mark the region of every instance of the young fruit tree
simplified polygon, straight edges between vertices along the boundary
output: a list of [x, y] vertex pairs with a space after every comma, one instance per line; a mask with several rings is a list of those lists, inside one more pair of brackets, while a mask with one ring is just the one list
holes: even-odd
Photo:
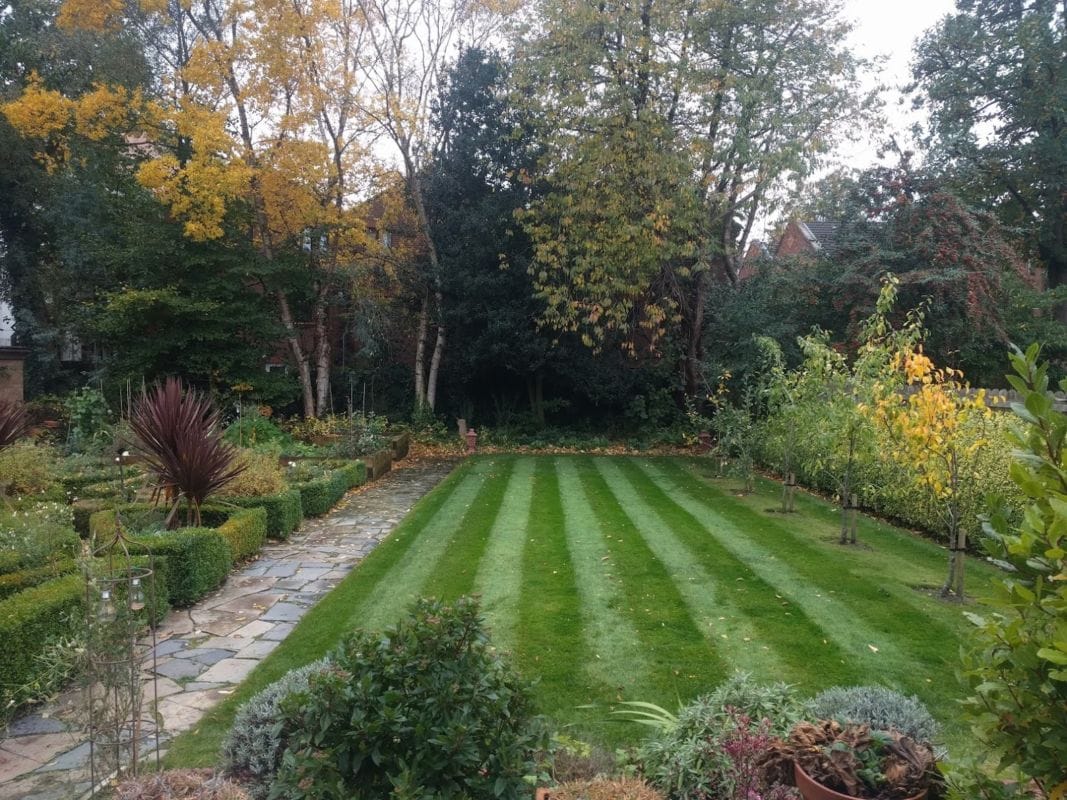
[[890, 379], [880, 385], [878, 398], [871, 408], [872, 417], [886, 433], [890, 456], [911, 475], [916, 489], [930, 494], [935, 501], [945, 527], [949, 552], [949, 571], [941, 590], [941, 596], [954, 595], [957, 600], [964, 599], [964, 577], [968, 522], [961, 516], [961, 486], [975, 471], [978, 457], [988, 442], [984, 424], [993, 415], [987, 404], [984, 390], [970, 391], [961, 372], [948, 367], [937, 367], [923, 351], [921, 342], [896, 352], [892, 357]]

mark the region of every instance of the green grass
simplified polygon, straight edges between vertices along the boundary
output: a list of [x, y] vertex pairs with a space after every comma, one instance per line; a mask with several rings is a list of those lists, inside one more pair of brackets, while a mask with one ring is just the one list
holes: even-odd
[[[418, 595], [452, 599], [467, 593], [479, 593], [494, 641], [531, 681], [541, 710], [578, 735], [610, 745], [633, 742], [645, 731], [634, 724], [609, 721], [609, 711], [620, 700], [647, 700], [672, 708], [741, 668], [767, 680], [785, 680], [810, 693], [835, 684], [878, 683], [919, 695], [945, 726], [950, 749], [964, 749], [967, 736], [958, 721], [954, 665], [967, 629], [960, 607], [937, 600], [922, 588], [939, 584], [946, 567], [946, 552], [935, 544], [877, 520], [861, 518], [859, 548], [837, 545], [837, 511], [818, 498], [800, 494], [795, 515], [778, 513], [778, 484], [758, 480], [755, 494], [740, 495], [736, 481], [717, 478], [702, 459], [496, 456], [470, 459], [416, 506], [395, 532], [299, 623], [290, 636], [197, 728], [175, 739], [166, 760], [173, 766], [210, 766], [238, 705], [287, 671], [322, 656], [353, 627], [380, 627], [398, 618]], [[970, 591], [981, 594], [993, 574], [986, 565], [970, 561]]]

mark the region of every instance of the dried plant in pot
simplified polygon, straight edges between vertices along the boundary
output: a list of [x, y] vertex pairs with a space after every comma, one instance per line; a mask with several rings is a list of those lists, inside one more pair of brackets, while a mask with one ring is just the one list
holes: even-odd
[[243, 472], [245, 466], [235, 463], [236, 449], [223, 440], [218, 412], [207, 396], [193, 389], [186, 389], [177, 378], [170, 378], [145, 393], [133, 407], [128, 424], [137, 438], [134, 446], [155, 478], [153, 500], [168, 504], [167, 527], [177, 527], [177, 511], [182, 501], [186, 502], [186, 524], [199, 526], [201, 521], [200, 509], [205, 500]]
[[895, 730], [874, 730], [863, 724], [842, 725], [835, 720], [797, 723], [786, 739], [775, 742], [769, 749], [762, 767], [772, 779], [795, 784], [805, 800], [923, 800], [941, 781], [933, 750], [928, 743], [918, 742]]

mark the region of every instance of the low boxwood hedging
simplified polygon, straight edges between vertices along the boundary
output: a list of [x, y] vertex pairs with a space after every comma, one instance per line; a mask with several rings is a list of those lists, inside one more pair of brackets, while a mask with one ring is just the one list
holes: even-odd
[[247, 508], [259, 507], [265, 509], [267, 537], [285, 540], [299, 525], [303, 518], [304, 514], [300, 491], [294, 487], [279, 493], [257, 497], [226, 497], [221, 502]]
[[73, 516], [73, 522], [75, 531], [83, 538], [88, 537], [90, 530], [90, 518], [94, 513], [106, 509], [111, 503], [102, 499], [80, 499], [71, 505]]
[[0, 575], [0, 601], [26, 589], [36, 586], [54, 578], [70, 574], [77, 571], [77, 564], [72, 558], [64, 557], [50, 564], [30, 567]]
[[206, 506], [201, 509], [201, 520], [205, 526], [214, 528], [229, 542], [234, 561], [242, 561], [257, 554], [265, 541], [267, 533], [267, 512], [263, 507], [239, 508], [216, 506]]
[[311, 517], [320, 516], [329, 512], [343, 497], [349, 489], [362, 485], [366, 479], [366, 465], [361, 461], [351, 461], [336, 467], [322, 477], [314, 480], [296, 484], [296, 488], [300, 491], [304, 515]]
[[[216, 528], [180, 528], [173, 531], [162, 531], [154, 533], [132, 533], [129, 548], [132, 554], [155, 555], [163, 562], [159, 571], [164, 574], [171, 604], [175, 606], [187, 606], [221, 584], [232, 567], [234, 558], [230, 540]], [[116, 508], [101, 510], [91, 515], [89, 527], [95, 536], [105, 536], [114, 530]], [[118, 509], [130, 519], [141, 519], [153, 508], [146, 504], [131, 504]], [[235, 540], [241, 540], [247, 531], [229, 531]], [[265, 518], [260, 514], [258, 518], [261, 531], [265, 528]]]
[[135, 535], [129, 547], [131, 554], [154, 555], [160, 573], [167, 588], [169, 601], [173, 606], [182, 607], [190, 605], [223, 583], [233, 564], [233, 557], [229, 541], [215, 528], [185, 528], [163, 533]]
[[0, 601], [0, 662], [0, 675], [7, 690], [27, 684], [34, 678], [37, 667], [36, 657], [48, 643], [58, 636], [70, 632], [71, 619], [82, 616], [85, 593], [84, 578], [78, 574], [72, 574], [43, 582]]

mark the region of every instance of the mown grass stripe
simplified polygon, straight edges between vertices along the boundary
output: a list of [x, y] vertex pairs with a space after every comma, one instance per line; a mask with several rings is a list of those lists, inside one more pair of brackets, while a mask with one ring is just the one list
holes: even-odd
[[624, 511], [590, 457], [573, 460], [584, 495], [600, 521], [605, 543], [621, 582], [624, 606], [637, 632], [651, 672], [646, 693], [633, 694], [619, 699], [648, 701], [671, 707], [680, 699], [687, 699], [712, 687], [728, 674], [728, 669], [723, 663], [712, 642], [694, 621], [687, 602], [665, 566], [654, 554], [637, 528]]
[[548, 715], [570, 720], [584, 727], [592, 726], [604, 719], [602, 713], [580, 708], [608, 695], [607, 688], [590, 677], [584, 666], [592, 656], [583, 637], [577, 579], [567, 551], [558, 477], [549, 459], [536, 459], [531, 507], [526, 524], [527, 539], [523, 552], [521, 585], [514, 588], [521, 593], [518, 613], [520, 637], [517, 646], [518, 661], [527, 676], [540, 678], [533, 691], [541, 707]]
[[422, 589], [422, 594], [446, 601], [451, 601], [463, 595], [472, 593], [481, 560], [501, 518], [505, 504], [510, 497], [513, 489], [513, 470], [516, 459], [508, 457], [495, 457], [493, 470], [486, 475], [486, 484], [464, 516], [459, 528], [448, 545]]
[[[783, 612], [767, 594], [749, 585], [736, 585], [751, 580], [751, 572], [724, 551], [708, 555], [706, 541], [683, 541], [682, 532], [686, 525], [670, 518], [674, 509], [671, 499], [663, 495], [649, 497], [646, 486], [626, 468], [633, 466], [631, 460], [597, 458], [595, 463], [622, 509], [635, 525], [656, 557], [664, 563], [683, 596], [698, 627], [715, 645], [716, 650], [725, 661], [737, 669], [767, 674], [776, 674], [799, 680], [804, 676], [809, 658], [794, 660], [788, 658], [780, 638], [767, 629]], [[819, 642], [817, 631], [808, 630], [813, 639]]]
[[629, 617], [619, 610], [625, 603], [615, 560], [609, 555], [600, 520], [583, 489], [572, 458], [560, 458], [553, 462], [559, 478], [560, 493], [567, 547], [575, 570], [582, 577], [578, 584], [584, 635], [592, 655], [586, 666], [592, 677], [615, 688], [621, 697], [634, 698], [651, 677], [648, 661], [641, 647], [638, 631]]
[[[877, 518], [862, 514], [858, 518], [858, 537], [861, 545], [871, 545], [879, 551], [878, 571], [911, 576], [911, 584], [939, 586], [946, 575], [948, 554], [942, 545], [919, 534], [907, 535], [899, 528]], [[836, 542], [840, 528], [840, 509], [820, 497], [799, 490], [796, 495], [797, 515], [779, 515], [776, 504], [768, 507], [766, 492], [780, 493], [780, 484], [765, 478], [757, 478], [758, 492], [734, 498], [736, 502], [763, 517], [789, 525], [790, 520], [803, 519], [803, 531], [796, 525], [789, 526], [795, 535], [803, 536], [810, 541], [820, 539], [829, 543]], [[706, 459], [693, 457], [678, 460], [689, 472], [698, 477], [702, 484], [709, 484], [723, 492], [725, 488]], [[983, 593], [995, 572], [976, 558], [968, 562], [968, 581], [975, 593]], [[850, 562], [863, 564], [863, 547], [856, 551], [850, 548], [835, 549], [834, 556], [840, 555]], [[893, 583], [907, 599], [914, 599], [906, 585]]]
[[493, 641], [502, 649], [513, 650], [516, 642], [517, 609], [522, 581], [522, 559], [526, 538], [526, 528], [530, 513], [533, 488], [535, 458], [514, 458], [504, 503], [500, 506], [481, 557], [470, 565], [476, 570], [472, 588], [481, 596], [483, 610], [490, 628]]
[[466, 518], [472, 507], [480, 507], [493, 492], [494, 486], [487, 479], [497, 467], [494, 459], [477, 459], [467, 474], [465, 480], [455, 487], [436, 515], [420, 528], [403, 533], [415, 537], [415, 543], [379, 581], [372, 598], [368, 597], [352, 614], [353, 625], [368, 628], [378, 628], [393, 622], [418, 598], [456, 534], [460, 531]]
[[[912, 616], [907, 606], [888, 616], [884, 610], [885, 595], [875, 625], [870, 625], [864, 612], [866, 603], [878, 592], [867, 582], [857, 582], [847, 569], [813, 571], [807, 566], [808, 546], [765, 518], [746, 519], [742, 528], [736, 521], [738, 516], [755, 517], [750, 512], [719, 493], [712, 487], [705, 487], [683, 469], [672, 464], [643, 460], [632, 464], [652, 483], [651, 489], [671, 498], [689, 516], [811, 619], [817, 620], [827, 636], [836, 641], [864, 673], [891, 676], [905, 686], [914, 686], [915, 663], [901, 647], [902, 638], [888, 629], [899, 626], [901, 618]], [[915, 626], [923, 626], [924, 619], [909, 619], [903, 637], [923, 635]], [[831, 554], [820, 554], [818, 559], [824, 562]]]
[[[835, 537], [827, 536], [827, 541], [819, 541], [801, 530], [788, 519], [761, 514], [747, 503], [748, 497], [732, 498], [734, 502], [722, 503], [726, 496], [718, 487], [708, 485], [679, 463], [657, 462], [657, 467], [675, 489], [700, 504], [724, 522], [744, 531], [747, 537], [773, 547], [786, 535], [790, 540], [791, 564], [808, 584], [838, 596], [848, 595], [850, 607], [883, 633], [899, 634], [899, 641], [914, 643], [940, 642], [957, 632], [955, 625], [946, 625], [940, 618], [932, 618], [930, 604], [927, 599], [904, 584], [894, 582], [886, 589], [883, 579], [893, 554], [864, 548], [837, 546]], [[909, 560], [892, 572], [914, 575], [917, 582], [921, 565]], [[828, 573], [824, 563], [830, 558], [842, 563], [843, 567]], [[894, 603], [894, 614], [885, 620], [885, 605], [890, 598]]]

